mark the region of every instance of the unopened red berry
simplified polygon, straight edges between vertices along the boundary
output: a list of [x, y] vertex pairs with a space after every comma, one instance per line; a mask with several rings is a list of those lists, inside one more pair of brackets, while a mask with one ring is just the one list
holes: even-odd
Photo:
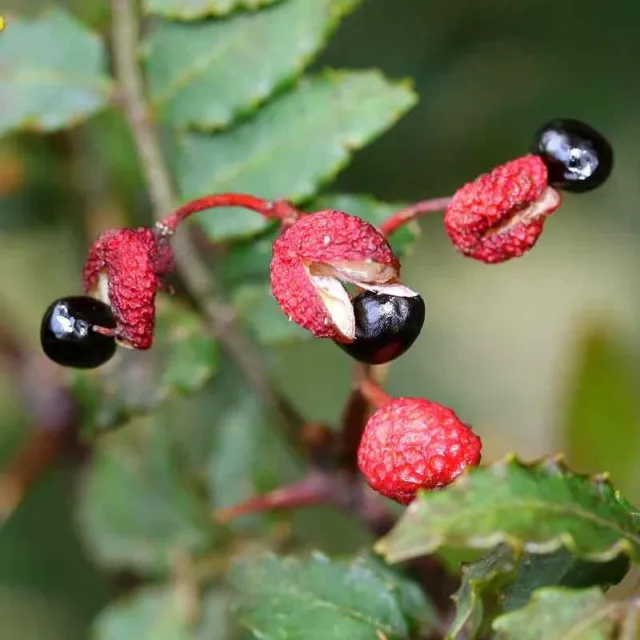
[[377, 365], [389, 362], [401, 356], [411, 347], [419, 335], [424, 323], [426, 310], [423, 298], [419, 295], [401, 297], [366, 291], [359, 294], [352, 299], [356, 326], [355, 340], [350, 343], [336, 343], [349, 355], [360, 362]]
[[368, 421], [358, 450], [358, 464], [369, 485], [383, 495], [405, 505], [413, 500], [420, 489], [436, 489], [448, 486], [468, 467], [478, 466], [481, 456], [481, 440], [467, 425], [463, 424], [451, 409], [425, 399], [417, 398], [397, 398], [379, 408]]
[[414, 292], [399, 283], [400, 264], [384, 235], [369, 223], [359, 218], [340, 211], [328, 210], [302, 216], [274, 242], [271, 266], [271, 283], [273, 295], [288, 318], [319, 337], [348, 343], [355, 339], [355, 316], [349, 296], [341, 282], [353, 283], [363, 289], [399, 296], [416, 296]]
[[456, 192], [445, 212], [445, 228], [455, 248], [466, 256], [488, 263], [502, 262], [522, 255], [534, 246], [541, 234], [546, 220], [561, 204], [561, 195], [548, 182], [548, 172], [545, 163], [537, 155], [528, 155], [499, 166], [489, 173], [482, 175]]

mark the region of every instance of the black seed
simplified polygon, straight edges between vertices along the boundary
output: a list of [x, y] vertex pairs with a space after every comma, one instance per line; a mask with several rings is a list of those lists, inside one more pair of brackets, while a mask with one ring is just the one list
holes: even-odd
[[609, 177], [613, 164], [613, 151], [607, 140], [598, 132], [587, 124], [572, 119], [556, 119], [546, 124], [537, 131], [532, 147], [532, 152], [539, 155], [547, 165], [549, 176], [549, 184], [558, 188], [574, 192], [585, 192], [598, 187]]
[[115, 338], [97, 333], [92, 327], [112, 329], [116, 328], [116, 321], [109, 306], [94, 298], [83, 296], [74, 296], [56, 300], [49, 307], [42, 318], [40, 338], [43, 350], [50, 359], [63, 366], [78, 368], [95, 368], [107, 362], [114, 354], [116, 350]]
[[356, 323], [356, 337], [353, 343], [347, 344], [336, 342], [343, 350], [355, 359], [366, 364], [381, 364], [389, 362], [404, 354], [416, 340], [421, 331], [425, 318], [425, 304], [421, 296], [401, 297], [365, 291], [352, 299]]

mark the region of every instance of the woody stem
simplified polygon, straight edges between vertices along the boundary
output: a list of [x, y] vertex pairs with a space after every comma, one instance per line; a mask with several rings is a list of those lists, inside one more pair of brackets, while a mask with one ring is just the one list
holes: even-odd
[[224, 193], [205, 196], [191, 201], [183, 205], [158, 223], [169, 232], [174, 232], [181, 223], [192, 214], [205, 210], [220, 207], [239, 207], [254, 211], [268, 219], [277, 220], [288, 224], [295, 220], [304, 213], [285, 200], [267, 200], [247, 194], [235, 193]]
[[214, 515], [214, 519], [219, 522], [228, 522], [238, 517], [250, 514], [269, 512], [278, 509], [288, 509], [322, 503], [329, 503], [336, 502], [336, 491], [333, 480], [329, 474], [315, 471], [311, 473], [297, 482], [277, 489], [268, 493], [260, 495], [228, 508], [217, 511]]
[[[133, 0], [111, 0], [112, 12], [112, 35], [116, 78], [118, 82], [122, 107], [136, 146], [152, 202], [156, 220], [162, 221], [167, 211], [173, 210], [176, 200], [171, 177], [147, 103], [138, 56], [139, 23]], [[301, 422], [295, 411], [289, 409], [272, 385], [269, 374], [254, 345], [235, 318], [235, 310], [221, 299], [217, 284], [200, 258], [189, 236], [185, 234], [174, 238], [172, 244], [176, 266], [189, 294], [197, 301], [203, 314], [208, 320], [211, 333], [221, 344], [241, 370], [256, 396], [274, 413], [290, 440], [296, 440]]]
[[384, 235], [390, 235], [404, 225], [420, 216], [445, 210], [452, 198], [450, 197], [440, 197], [421, 201], [411, 205], [391, 215], [381, 224], [380, 229]]

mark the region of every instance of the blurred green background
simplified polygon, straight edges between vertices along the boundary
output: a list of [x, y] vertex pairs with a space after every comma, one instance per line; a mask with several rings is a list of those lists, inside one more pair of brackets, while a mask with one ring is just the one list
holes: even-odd
[[[342, 191], [373, 193], [381, 199], [406, 201], [450, 194], [464, 182], [499, 163], [526, 152], [533, 131], [545, 120], [560, 116], [582, 119], [604, 132], [615, 147], [616, 167], [606, 186], [588, 195], [567, 195], [563, 207], [550, 219], [537, 248], [523, 258], [490, 268], [458, 256], [448, 243], [439, 214], [421, 222], [422, 235], [404, 266], [406, 283], [422, 292], [429, 310], [425, 328], [415, 347], [390, 369], [388, 387], [393, 394], [425, 396], [451, 406], [484, 437], [485, 461], [515, 450], [526, 459], [562, 450], [580, 471], [607, 471], [632, 500], [640, 501], [640, 294], [640, 157], [639, 84], [635, 81], [640, 53], [640, 4], [633, 0], [603, 3], [599, 0], [465, 0], [369, 0], [345, 22], [317, 66], [380, 67], [392, 77], [414, 77], [421, 102], [396, 128], [358, 155], [335, 185]], [[22, 136], [0, 141], [0, 307], [3, 321], [35, 349], [41, 312], [52, 298], [80, 289], [79, 272], [87, 239], [79, 233], [82, 203], [68, 186], [81, 181], [100, 191], [107, 182], [127, 207], [144, 207], [145, 196], [133, 156], [123, 147], [119, 121], [107, 114], [98, 116], [69, 138], [57, 135], [42, 139]], [[13, 518], [0, 527], [0, 640], [72, 640], [86, 637], [87, 624], [107, 599], [111, 588], [85, 555], [76, 535], [73, 509], [75, 473], [69, 469], [57, 469], [41, 481]], [[283, 347], [277, 351], [277, 375], [283, 389], [310, 419], [335, 422], [348, 392], [350, 361], [330, 344], [319, 341]], [[10, 368], [0, 361], [0, 453], [5, 461], [31, 426], [12, 390]], [[70, 0], [66, 5], [95, 28], [104, 30], [108, 21], [108, 6], [100, 0]], [[52, 3], [43, 0], [3, 0], [0, 10], [30, 14]], [[108, 200], [91, 221], [91, 234], [110, 225], [115, 208]], [[101, 136], [97, 147], [86, 144], [93, 134]]]

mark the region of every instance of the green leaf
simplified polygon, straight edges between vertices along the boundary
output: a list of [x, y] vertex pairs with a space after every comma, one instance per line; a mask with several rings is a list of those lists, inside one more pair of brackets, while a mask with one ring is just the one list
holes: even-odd
[[153, 347], [146, 352], [120, 349], [116, 358], [109, 366], [89, 372], [74, 372], [72, 376], [73, 384], [81, 403], [84, 430], [88, 434], [123, 424], [133, 416], [150, 412], [167, 399], [177, 394], [188, 394], [196, 392], [211, 378], [218, 368], [219, 348], [210, 337], [203, 321], [180, 302], [168, 296], [160, 295], [157, 299], [156, 327]]
[[516, 575], [501, 591], [500, 603], [502, 612], [511, 611], [525, 606], [535, 590], [543, 587], [560, 586], [572, 588], [586, 588], [596, 586], [606, 589], [620, 582], [629, 570], [629, 560], [623, 553], [608, 562], [590, 562], [578, 559], [565, 548], [547, 555], [538, 555], [524, 554], [518, 563]]
[[94, 451], [94, 458], [82, 485], [79, 517], [86, 542], [96, 558], [105, 565], [117, 568], [134, 568], [143, 573], [162, 573], [170, 568], [178, 552], [196, 554], [209, 548], [213, 541], [214, 533], [207, 496], [197, 489], [194, 477], [179, 456], [181, 448], [176, 444], [186, 435], [176, 429], [180, 424], [162, 422], [162, 416], [135, 420], [124, 429], [103, 435]]
[[245, 560], [232, 571], [231, 579], [241, 594], [240, 621], [262, 640], [280, 639], [285, 637], [289, 640], [341, 640], [345, 638], [360, 640], [400, 639], [408, 637], [409, 627], [398, 597], [384, 577], [373, 571], [360, 560], [350, 563], [330, 560], [324, 556], [318, 554], [306, 559], [281, 559], [274, 556]]
[[128, 638], [153, 638], [159, 640], [187, 640], [193, 637], [190, 633], [188, 603], [180, 598], [180, 593], [167, 587], [156, 587], [143, 590], [123, 601], [119, 601], [102, 611], [94, 623], [93, 637], [97, 640], [124, 640]]
[[614, 484], [626, 490], [636, 489], [639, 478], [637, 461], [640, 451], [640, 402], [637, 390], [640, 380], [634, 355], [614, 338], [611, 332], [601, 327], [590, 327], [580, 340], [580, 351], [568, 403], [564, 431], [567, 441], [567, 459], [581, 471], [590, 472], [604, 469], [610, 471]]
[[[402, 209], [407, 205], [400, 203], [389, 203], [381, 202], [370, 196], [346, 194], [328, 194], [319, 198], [314, 204], [314, 210], [335, 209], [360, 217], [376, 226], [380, 225], [392, 214]], [[395, 253], [401, 258], [408, 254], [419, 233], [419, 228], [417, 224], [402, 225], [403, 226], [391, 235], [390, 242]]]
[[560, 586], [574, 588], [585, 588], [595, 586], [607, 588], [621, 581], [629, 568], [629, 560], [623, 554], [608, 562], [593, 563], [578, 559], [567, 550], [563, 548], [546, 555], [523, 554], [519, 558], [508, 545], [500, 545], [465, 570], [461, 586], [454, 596], [456, 604], [456, 616], [446, 637], [452, 639], [460, 637], [475, 638], [498, 613], [504, 613], [525, 606], [534, 591], [542, 587]]
[[[303, 80], [288, 93], [277, 98], [262, 109], [251, 119], [227, 131], [212, 135], [185, 133], [177, 139], [176, 159], [178, 176], [183, 198], [190, 199], [209, 193], [232, 191], [252, 193], [265, 198], [287, 198], [297, 203], [313, 195], [323, 182], [328, 180], [346, 165], [353, 151], [363, 146], [392, 125], [415, 101], [415, 95], [406, 83], [391, 83], [376, 71], [332, 72]], [[211, 240], [219, 240], [257, 233], [268, 225], [261, 216], [249, 211], [223, 209], [200, 215], [198, 219]]]
[[53, 10], [34, 20], [10, 20], [0, 38], [0, 135], [12, 129], [24, 129], [40, 131], [51, 131], [75, 125], [106, 105], [111, 93], [111, 83], [105, 73], [106, 55], [104, 46], [96, 36], [75, 19], [61, 10]]
[[622, 552], [634, 558], [640, 558], [639, 514], [612, 486], [606, 477], [588, 477], [571, 472], [559, 459], [548, 459], [527, 466], [511, 455], [504, 461], [476, 469], [466, 474], [445, 490], [420, 494], [391, 533], [378, 543], [377, 548], [386, 559], [394, 562], [432, 553], [444, 545], [456, 548], [489, 548], [503, 542], [515, 549], [535, 553], [550, 553], [564, 546], [580, 557], [597, 562], [610, 560]]
[[538, 590], [527, 607], [500, 617], [495, 620], [493, 625], [497, 640], [578, 640], [636, 640], [638, 631], [638, 617], [640, 613], [640, 605], [637, 600], [625, 602], [609, 602], [598, 588], [574, 591], [556, 588]]
[[146, 12], [161, 15], [168, 18], [184, 20], [193, 20], [207, 16], [221, 16], [239, 9], [255, 10], [274, 3], [279, 0], [144, 0], [143, 5]]
[[446, 639], [454, 639], [459, 637], [476, 638], [485, 619], [485, 599], [488, 593], [496, 593], [502, 585], [512, 578], [516, 568], [516, 559], [513, 550], [505, 545], [500, 545], [484, 557], [464, 570], [461, 585], [453, 597], [456, 607], [456, 615], [448, 631]]
[[232, 298], [233, 305], [250, 328], [259, 342], [266, 345], [275, 345], [308, 339], [313, 335], [288, 319], [272, 295], [270, 285], [266, 283], [262, 285], [249, 285], [238, 287], [234, 292]]
[[[130, 640], [134, 639], [171, 640], [221, 640], [231, 637], [230, 602], [230, 593], [219, 587], [208, 589], [199, 601], [192, 603], [177, 584], [174, 588], [167, 586], [145, 588], [124, 599], [119, 600], [102, 611], [94, 621], [92, 639], [97, 640]], [[196, 617], [191, 609], [194, 603], [197, 607]]]
[[[203, 468], [211, 506], [216, 509], [229, 507], [294, 480], [301, 472], [298, 455], [287, 446], [242, 377], [232, 363], [226, 361], [220, 374], [206, 397], [200, 399], [201, 405], [190, 407], [193, 412], [207, 415], [207, 431], [214, 433], [214, 442], [209, 447], [201, 464]], [[232, 522], [232, 526], [242, 528], [253, 526], [260, 518], [243, 518]], [[201, 453], [205, 448], [192, 438], [198, 448], [195, 454]]]
[[193, 126], [206, 129], [217, 129], [228, 125], [237, 115], [251, 110], [271, 95], [275, 89], [300, 74], [313, 58], [344, 15], [355, 8], [359, 0], [297, 0], [281, 3], [267, 10], [251, 13], [241, 13], [226, 20], [212, 20], [193, 23], [161, 22], [151, 35], [145, 46], [151, 103], [158, 117], [178, 126]]

